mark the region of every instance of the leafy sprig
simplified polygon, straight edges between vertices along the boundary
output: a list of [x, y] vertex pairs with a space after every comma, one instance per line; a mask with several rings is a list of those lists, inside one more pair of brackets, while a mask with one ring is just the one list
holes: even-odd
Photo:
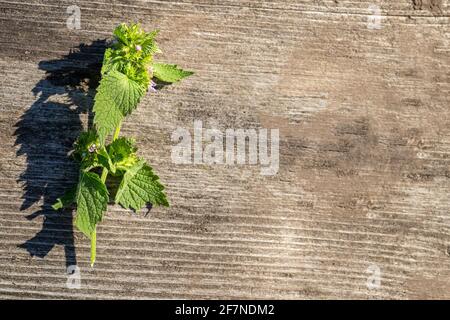
[[[108, 190], [106, 182], [109, 174], [120, 179], [120, 184], [114, 196], [115, 203], [138, 211], [148, 204], [169, 206], [164, 187], [150, 165], [137, 155], [137, 148], [133, 139], [119, 136], [122, 121], [127, 115], [131, 114], [150, 87], [154, 91], [155, 82], [151, 81], [154, 77], [165, 83], [174, 83], [194, 73], [180, 69], [176, 65], [153, 62], [154, 55], [161, 52], [155, 40], [159, 30], [148, 33], [142, 30], [138, 24], [121, 24], [114, 31], [114, 40], [111, 46], [106, 49], [101, 71], [102, 77], [94, 101], [94, 128], [81, 133], [74, 145], [72, 156], [79, 164], [80, 172], [77, 186], [70, 189], [62, 197], [58, 198], [53, 207], [56, 210], [76, 204], [75, 226], [91, 240], [91, 265], [94, 265], [96, 257], [96, 226], [101, 221], [113, 194]], [[108, 144], [109, 135], [114, 135]]]

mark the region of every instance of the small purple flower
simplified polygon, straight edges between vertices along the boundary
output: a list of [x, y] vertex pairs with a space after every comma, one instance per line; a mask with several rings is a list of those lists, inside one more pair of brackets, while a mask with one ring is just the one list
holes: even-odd
[[96, 152], [97, 148], [95, 144], [92, 144], [88, 149], [89, 152], [91, 153]]
[[140, 45], [136, 45], [135, 47], [136, 51], [139, 51], [137, 52], [142, 51], [142, 47]]
[[155, 87], [156, 87], [156, 83], [155, 82], [151, 80], [150, 82], [150, 86], [149, 89], [151, 92], [155, 92], [157, 91]]

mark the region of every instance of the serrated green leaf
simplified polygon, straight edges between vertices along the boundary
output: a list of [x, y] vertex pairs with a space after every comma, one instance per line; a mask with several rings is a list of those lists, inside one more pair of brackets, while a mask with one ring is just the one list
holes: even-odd
[[146, 88], [135, 81], [130, 79], [124, 74], [116, 70], [113, 70], [105, 74], [100, 84], [95, 97], [95, 102], [93, 110], [95, 114], [94, 118], [94, 122], [96, 126], [100, 141], [104, 145], [105, 139], [120, 123], [124, 116], [128, 115], [131, 111], [135, 109], [141, 98], [145, 93]]
[[136, 164], [138, 161], [136, 154], [137, 149], [134, 144], [134, 140], [129, 138], [122, 137], [113, 141], [107, 148], [108, 154], [117, 170], [127, 170]]
[[140, 84], [133, 80], [129, 78], [124, 74], [116, 70], [113, 70], [107, 74], [102, 81], [103, 86], [106, 87], [105, 94], [108, 94], [114, 101], [117, 106], [124, 116], [128, 115], [131, 111], [135, 109], [139, 102], [141, 98], [146, 92], [146, 88]]
[[125, 137], [120, 137], [112, 142], [112, 143], [108, 145], [107, 150], [111, 157], [117, 159], [117, 157], [123, 158], [127, 157], [132, 154], [134, 154], [137, 150], [134, 139]]
[[114, 52], [112, 48], [107, 48], [105, 51], [103, 61], [101, 70], [101, 74], [103, 75], [112, 70], [116, 68], [117, 66], [114, 64], [113, 55]]
[[128, 170], [125, 173], [116, 194], [115, 202], [120, 204], [126, 208], [131, 208], [135, 210], [139, 210], [144, 207], [147, 203], [151, 203], [154, 205], [160, 205], [169, 206], [164, 190], [164, 186], [159, 181], [159, 177], [153, 173], [152, 168], [145, 163], [145, 161], [141, 160]]
[[79, 184], [78, 185], [76, 194], [77, 212], [75, 223], [79, 230], [83, 232], [86, 236], [90, 238], [96, 227], [97, 223], [101, 221], [104, 212], [106, 211], [109, 198], [107, 189], [105, 185], [97, 174], [92, 172], [82, 172], [80, 174]]
[[69, 206], [75, 202], [76, 198], [76, 192], [77, 188], [75, 187], [73, 187], [67, 191], [66, 192], [64, 195], [58, 198], [57, 198], [56, 202], [52, 205], [52, 207], [54, 210], [58, 210]]
[[128, 27], [125, 23], [122, 23], [116, 27], [113, 32], [113, 33], [117, 40], [121, 42], [126, 45], [128, 44], [128, 39], [127, 35]]
[[104, 147], [101, 148], [101, 149], [97, 151], [97, 161], [100, 165], [101, 167], [105, 168], [109, 171], [114, 174], [116, 170], [116, 167], [108, 153]]
[[122, 70], [125, 75], [132, 81], [136, 84], [137, 84], [141, 87], [143, 92], [142, 95], [144, 95], [148, 87], [148, 85], [150, 81], [150, 79], [147, 68], [141, 65], [131, 64], [132, 63], [128, 63], [123, 66]]
[[161, 51], [156, 42], [155, 39], [159, 32], [159, 30], [155, 30], [151, 32], [146, 34], [141, 44], [143, 53], [147, 56], [149, 55], [153, 55], [157, 53], [161, 53]]
[[95, 101], [93, 109], [94, 113], [94, 122], [99, 138], [101, 145], [104, 145], [106, 138], [121, 122], [124, 117], [122, 113], [111, 97], [99, 86], [99, 89], [95, 97]]
[[160, 80], [164, 82], [171, 83], [178, 81], [184, 78], [193, 74], [193, 72], [191, 71], [187, 71], [183, 70], [176, 65], [172, 64], [156, 63], [154, 63], [152, 67], [153, 69], [153, 75]]

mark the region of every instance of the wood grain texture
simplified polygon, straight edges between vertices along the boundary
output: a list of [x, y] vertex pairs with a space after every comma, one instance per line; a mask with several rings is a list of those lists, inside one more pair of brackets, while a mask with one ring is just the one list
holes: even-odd
[[[446, 0], [359, 1], [335, 0], [268, 1], [238, 0], [162, 1], [123, 0], [71, 1], [54, 0], [0, 1], [0, 85], [0, 298], [182, 298], [367, 299], [450, 298], [450, 118], [449, 99], [450, 83], [449, 8]], [[161, 59], [194, 69], [196, 75], [183, 82], [149, 95], [123, 125], [122, 133], [136, 137], [142, 155], [152, 164], [167, 187], [171, 208], [153, 208], [146, 217], [112, 205], [98, 231], [97, 263], [94, 269], [89, 268], [89, 241], [72, 228], [71, 213], [54, 213], [48, 205], [76, 180], [76, 169], [66, 155], [79, 131], [87, 127], [95, 84], [93, 72], [102, 52], [103, 40], [109, 37], [114, 26], [121, 21], [139, 21], [146, 30], [160, 28]], [[258, 166], [178, 165], [171, 163], [171, 133], [178, 127], [192, 129], [194, 120], [202, 120], [205, 127], [230, 128], [280, 128], [280, 168], [277, 176], [260, 176]], [[66, 266], [75, 262], [81, 269], [82, 289], [66, 289]], [[66, 7], [75, 4], [81, 8], [81, 30], [68, 30]], [[369, 6], [375, 4], [382, 9], [381, 29], [368, 29]], [[381, 268], [381, 286], [375, 290], [367, 287], [370, 266]]]

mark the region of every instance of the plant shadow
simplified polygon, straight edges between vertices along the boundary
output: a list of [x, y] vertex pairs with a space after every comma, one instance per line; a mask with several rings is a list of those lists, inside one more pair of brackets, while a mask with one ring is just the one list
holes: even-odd
[[19, 246], [27, 250], [31, 256], [44, 257], [57, 245], [64, 245], [66, 266], [76, 265], [76, 253], [74, 245], [73, 220], [72, 210], [54, 211], [51, 207], [57, 197], [62, 195], [68, 189], [77, 183], [78, 171], [76, 164], [68, 157], [68, 153], [71, 149], [74, 141], [83, 129], [83, 124], [80, 117], [84, 113], [88, 118], [88, 126], [91, 127], [93, 119], [91, 109], [96, 88], [100, 79], [100, 71], [104, 52], [107, 44], [106, 40], [97, 40], [89, 44], [81, 44], [60, 59], [40, 61], [39, 69], [45, 71], [45, 78], [39, 81], [32, 90], [36, 100], [15, 125], [16, 146], [19, 146], [17, 156], [26, 156], [26, 168], [17, 181], [23, 184], [24, 193], [22, 199], [21, 211], [29, 209], [32, 205], [39, 203], [40, 209], [25, 217], [30, 221], [43, 215], [43, 223], [42, 228], [36, 235]]

